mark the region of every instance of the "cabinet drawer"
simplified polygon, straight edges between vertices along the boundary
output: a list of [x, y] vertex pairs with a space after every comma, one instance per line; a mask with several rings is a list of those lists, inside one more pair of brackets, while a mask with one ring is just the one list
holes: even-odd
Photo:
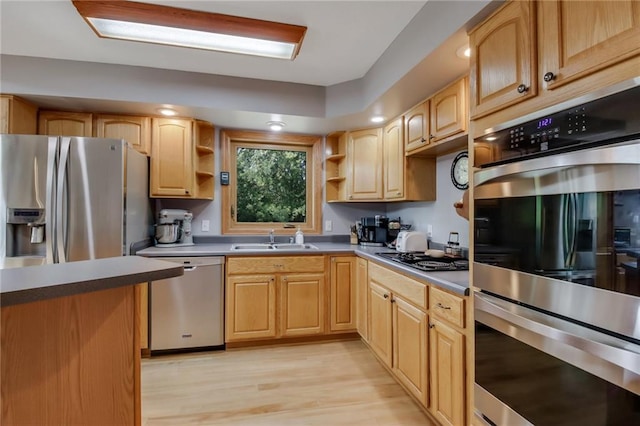
[[400, 296], [406, 300], [423, 309], [427, 309], [427, 295], [428, 287], [424, 284], [412, 279], [370, 262], [368, 271], [369, 279], [381, 284], [390, 290], [395, 294]]
[[257, 273], [275, 273], [282, 272], [286, 273], [293, 272], [324, 272], [325, 263], [324, 256], [294, 256], [290, 257], [230, 257], [227, 261], [227, 273], [230, 275], [236, 274]]
[[430, 311], [432, 316], [439, 318], [452, 324], [459, 327], [464, 328], [464, 299], [454, 295], [447, 293], [432, 286], [430, 290]]

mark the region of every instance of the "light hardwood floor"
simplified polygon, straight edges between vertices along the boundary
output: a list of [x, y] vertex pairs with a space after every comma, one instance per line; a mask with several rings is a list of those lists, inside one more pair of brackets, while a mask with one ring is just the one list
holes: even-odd
[[147, 426], [160, 425], [220, 424], [229, 425], [419, 425], [427, 426], [435, 425], [380, 364], [360, 340], [291, 346], [267, 347], [183, 355], [162, 356], [142, 360], [142, 423]]

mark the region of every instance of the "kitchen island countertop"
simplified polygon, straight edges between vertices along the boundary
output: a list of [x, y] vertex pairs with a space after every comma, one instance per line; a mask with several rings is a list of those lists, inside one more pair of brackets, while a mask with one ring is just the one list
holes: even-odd
[[137, 252], [139, 256], [159, 257], [204, 256], [254, 256], [258, 255], [271, 256], [311, 255], [316, 254], [322, 255], [327, 254], [348, 253], [355, 254], [372, 261], [382, 264], [390, 268], [403, 273], [419, 280], [425, 280], [432, 284], [460, 295], [469, 295], [469, 271], [450, 271], [424, 272], [393, 261], [376, 254], [382, 252], [394, 252], [394, 250], [384, 247], [376, 247], [353, 245], [348, 243], [320, 242], [309, 241], [309, 243], [317, 246], [319, 250], [253, 251], [247, 250], [239, 251], [231, 250], [231, 243], [196, 244], [192, 246], [173, 247], [171, 248], [149, 247]]
[[138, 256], [119, 257], [26, 267], [0, 270], [0, 306], [7, 306], [108, 289], [182, 275], [183, 267], [177, 264]]

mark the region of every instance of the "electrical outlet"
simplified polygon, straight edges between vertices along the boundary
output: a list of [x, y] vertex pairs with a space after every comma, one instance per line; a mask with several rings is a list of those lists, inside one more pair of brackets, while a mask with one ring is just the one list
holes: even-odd
[[432, 225], [428, 224], [430, 225], [427, 225], [427, 236], [428, 238], [432, 238]]
[[325, 223], [324, 230], [327, 231], [332, 231], [332, 221], [330, 220], [326, 220]]
[[201, 228], [202, 232], [209, 232], [210, 230], [210, 221], [208, 220], [202, 220]]

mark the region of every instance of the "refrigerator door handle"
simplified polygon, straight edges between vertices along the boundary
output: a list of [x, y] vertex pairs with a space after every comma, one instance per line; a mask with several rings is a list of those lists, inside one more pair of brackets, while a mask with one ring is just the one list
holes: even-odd
[[67, 171], [70, 147], [71, 138], [67, 137], [61, 138], [60, 158], [58, 171], [56, 201], [56, 234], [58, 259], [59, 263], [67, 263], [67, 252], [66, 248], [67, 236], [66, 234], [68, 227], [64, 220], [64, 216], [65, 211], [64, 204], [65, 189], [67, 188]]
[[47, 264], [57, 263], [58, 259], [55, 251], [56, 225], [54, 221], [55, 213], [55, 200], [56, 179], [55, 170], [57, 165], [56, 161], [57, 157], [58, 137], [48, 137], [48, 144], [46, 186], [45, 233], [46, 261]]

